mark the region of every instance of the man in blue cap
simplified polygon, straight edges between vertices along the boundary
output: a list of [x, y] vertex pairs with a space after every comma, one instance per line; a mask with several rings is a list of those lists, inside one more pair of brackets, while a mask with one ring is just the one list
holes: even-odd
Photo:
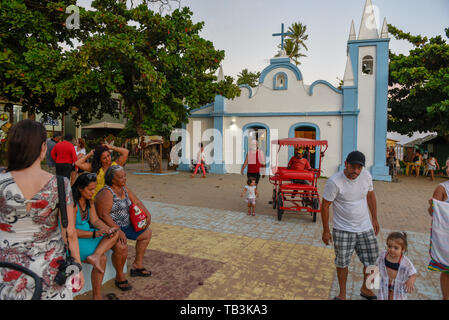
[[[333, 242], [335, 251], [335, 261], [340, 290], [339, 294], [333, 300], [346, 300], [346, 285], [349, 266], [354, 250], [364, 266], [363, 270], [364, 280], [359, 294], [370, 301], [378, 298], [366, 285], [367, 276], [366, 268], [371, 265], [375, 265], [378, 257], [378, 245], [376, 237], [380, 229], [377, 218], [376, 199], [371, 175], [365, 167], [365, 155], [359, 151], [352, 151], [346, 158], [344, 171], [340, 171], [329, 178], [324, 189], [321, 213], [322, 215], [323, 231], [322, 240], [327, 245]], [[332, 236], [329, 227], [329, 208], [333, 203], [333, 225]]]

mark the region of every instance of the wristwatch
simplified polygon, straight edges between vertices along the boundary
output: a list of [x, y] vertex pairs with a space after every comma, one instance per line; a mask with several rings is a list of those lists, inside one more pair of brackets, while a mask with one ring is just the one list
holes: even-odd
[[94, 230], [93, 233], [92, 238], [96, 238], [96, 230]]

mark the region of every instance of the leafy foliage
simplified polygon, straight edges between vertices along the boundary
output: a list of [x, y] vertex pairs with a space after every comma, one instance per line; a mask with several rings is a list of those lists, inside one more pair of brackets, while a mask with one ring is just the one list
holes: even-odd
[[78, 31], [67, 29], [64, 24], [67, 17], [63, 9], [72, 4], [76, 4], [76, 0], [44, 1], [21, 0], [11, 1], [2, 0], [0, 6], [0, 97], [8, 101], [22, 104], [24, 111], [36, 112], [40, 111], [51, 116], [56, 116], [70, 109], [70, 105], [56, 105], [56, 86], [58, 82], [63, 81], [66, 76], [62, 66], [64, 59], [63, 44], [72, 45], [72, 40], [76, 35]]
[[[11, 2], [5, 0], [1, 2], [0, 44], [4, 51], [0, 53], [0, 96], [23, 104], [26, 110], [54, 116], [70, 111], [74, 119], [86, 122], [95, 117], [100, 119], [105, 112], [117, 117], [119, 112], [117, 98], [123, 99], [125, 113], [139, 134], [163, 134], [187, 120], [188, 111], [213, 101], [217, 93], [231, 99], [240, 94], [240, 90], [230, 76], [217, 83], [215, 73], [224, 57], [224, 51], [216, 50], [211, 42], [198, 36], [205, 23], [192, 23], [192, 13], [188, 8], [178, 9], [166, 15], [153, 12], [148, 6], [156, 1], [145, 0], [139, 5], [128, 8], [125, 1], [107, 0], [95, 0], [90, 4], [94, 10], [80, 9], [80, 30], [69, 30], [63, 26], [66, 16], [63, 8], [77, 1], [42, 1], [20, 0]], [[39, 5], [39, 9], [35, 10], [28, 4]], [[74, 43], [80, 44], [75, 49]]]
[[260, 77], [261, 72], [250, 72], [245, 68], [238, 74], [237, 78], [237, 84], [240, 85], [246, 84], [250, 86], [251, 87], [255, 87], [258, 85], [258, 81]]
[[[414, 36], [404, 32], [389, 24], [389, 31], [395, 38], [406, 40], [415, 46], [407, 55], [390, 53], [389, 96], [389, 106], [390, 110], [388, 126], [390, 131], [396, 131], [403, 134], [411, 134], [416, 131], [422, 132], [429, 131], [434, 131], [449, 140], [449, 44], [440, 36], [430, 38], [419, 36]], [[449, 28], [446, 28], [446, 35], [449, 39]]]
[[304, 41], [308, 40], [308, 34], [306, 34], [307, 26], [302, 24], [301, 22], [296, 22], [291, 25], [288, 30], [292, 34], [287, 36], [284, 47], [287, 55], [294, 61], [297, 66], [301, 64], [299, 60], [301, 57], [305, 57], [307, 56], [300, 52], [303, 47], [306, 51], [308, 49]]

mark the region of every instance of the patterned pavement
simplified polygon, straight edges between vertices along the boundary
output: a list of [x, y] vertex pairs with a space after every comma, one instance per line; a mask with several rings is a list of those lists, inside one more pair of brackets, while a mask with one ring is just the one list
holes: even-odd
[[[219, 258], [224, 262], [244, 265], [245, 261], [261, 263], [249, 269], [262, 278], [257, 282], [268, 284], [267, 291], [276, 292], [275, 288], [281, 289], [283, 295], [263, 295], [257, 298], [278, 299], [294, 298], [315, 299], [330, 299], [338, 293], [338, 284], [333, 262], [334, 256], [333, 247], [324, 245], [321, 239], [322, 227], [320, 223], [313, 223], [311, 217], [306, 214], [288, 214], [290, 219], [278, 221], [273, 210], [273, 216], [257, 215], [253, 217], [241, 212], [191, 207], [153, 202], [144, 202], [152, 213], [153, 221], [166, 226], [166, 236], [170, 237], [172, 226], [188, 228], [197, 235], [197, 230], [212, 231], [216, 237], [223, 240], [223, 234], [229, 234], [228, 239], [211, 244], [203, 248], [199, 247], [190, 253]], [[418, 272], [418, 277], [415, 283], [416, 290], [408, 299], [441, 299], [439, 284], [439, 273], [427, 271], [429, 238], [428, 234], [408, 231], [409, 247], [407, 255], [414, 264]], [[362, 283], [362, 265], [354, 253], [347, 284], [348, 299], [362, 299], [358, 293]], [[385, 239], [392, 230], [382, 229], [378, 237], [380, 251], [385, 248]], [[208, 296], [204, 290], [205, 297], [202, 292], [193, 293], [192, 299], [209, 299], [220, 298], [231, 299], [232, 295], [224, 297], [218, 296]], [[228, 251], [239, 247], [237, 245], [229, 247], [226, 243], [235, 241], [243, 246], [240, 252]], [[286, 288], [276, 284], [282, 284], [282, 279], [291, 276], [288, 282], [292, 285]], [[158, 243], [157, 226], [155, 226], [152, 248]], [[233, 260], [237, 255], [242, 261]], [[268, 270], [273, 272], [260, 272], [260, 270]], [[180, 248], [182, 253], [187, 248]], [[272, 278], [264, 281], [263, 277]], [[239, 296], [235, 291], [234, 298]], [[166, 246], [161, 244], [160, 250]]]
[[[152, 214], [153, 237], [145, 257], [145, 265], [153, 272], [153, 276], [145, 279], [127, 277], [136, 290], [124, 293], [115, 288], [111, 280], [103, 286], [103, 293], [113, 292], [123, 299], [152, 299], [157, 300], [192, 299], [331, 299], [338, 293], [338, 285], [334, 263], [333, 247], [324, 245], [321, 240], [322, 226], [320, 216], [314, 224], [309, 214], [285, 213], [282, 220], [278, 222], [276, 212], [268, 203], [273, 189], [266, 179], [261, 182], [256, 217], [247, 216], [243, 199], [238, 199], [242, 186], [242, 175], [208, 175], [207, 179], [191, 179], [189, 172], [168, 176], [133, 175], [138, 168], [129, 165], [127, 184], [145, 204]], [[427, 270], [430, 227], [430, 218], [427, 212], [427, 201], [431, 196], [436, 185], [448, 178], [440, 178], [431, 182], [429, 178], [400, 176], [399, 183], [374, 182], [378, 207], [378, 215], [381, 231], [378, 237], [379, 249], [384, 250], [386, 237], [390, 231], [406, 231], [409, 239], [408, 256], [418, 271], [418, 277], [415, 283], [416, 290], [409, 299], [430, 300], [442, 299], [439, 284], [439, 273]], [[349, 271], [347, 289], [348, 299], [358, 300], [362, 277], [362, 266], [355, 253]], [[134, 244], [130, 241], [128, 264], [132, 263]], [[318, 190], [322, 194], [326, 179], [318, 179]], [[80, 295], [77, 299], [89, 299], [88, 295]]]
[[[321, 240], [322, 227], [320, 221], [313, 223], [310, 214], [285, 213], [282, 221], [278, 221], [273, 209], [273, 216], [265, 215], [248, 216], [245, 212], [222, 210], [144, 201], [152, 216], [153, 237], [144, 263], [154, 272], [152, 277], [144, 279], [129, 278], [130, 283], [135, 287], [132, 291], [123, 293], [114, 288], [111, 281], [104, 286], [104, 292], [114, 292], [122, 299], [153, 299], [157, 300], [186, 299], [204, 300], [215, 299], [237, 300], [241, 299], [290, 300], [332, 299], [338, 292], [338, 284], [333, 260], [334, 256], [333, 247], [324, 245]], [[431, 300], [441, 299], [438, 273], [427, 271], [428, 255], [428, 234], [416, 232], [408, 232], [409, 244], [408, 256], [414, 264], [419, 274], [415, 284], [415, 291], [408, 299]], [[347, 287], [348, 299], [363, 300], [359, 295], [362, 278], [362, 266], [355, 253], [350, 268]], [[386, 237], [391, 230], [383, 229], [378, 237], [379, 247], [383, 250]], [[133, 261], [129, 257], [128, 265]], [[129, 241], [131, 249], [133, 242]]]

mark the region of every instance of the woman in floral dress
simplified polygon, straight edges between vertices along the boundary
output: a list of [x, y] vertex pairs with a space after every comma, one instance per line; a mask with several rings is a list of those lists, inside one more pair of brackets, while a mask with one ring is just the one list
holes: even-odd
[[[10, 131], [7, 157], [8, 161], [7, 173], [0, 173], [0, 261], [18, 264], [33, 271], [42, 278], [43, 285], [42, 299], [72, 299], [72, 286], [68, 284], [60, 286], [55, 283], [55, 277], [58, 272], [59, 260], [66, 258], [66, 254], [63, 237], [68, 236], [69, 249], [76, 262], [80, 263], [77, 235], [75, 228], [75, 213], [73, 207], [72, 195], [68, 179], [64, 178], [67, 207], [68, 224], [67, 229], [59, 227], [58, 192], [56, 177], [41, 169], [40, 164], [45, 157], [46, 151], [46, 131], [42, 124], [28, 119], [20, 121]], [[30, 299], [33, 294], [35, 286], [34, 281], [29, 277], [15, 270], [0, 267], [0, 300], [9, 299]], [[81, 271], [77, 277], [79, 281], [76, 289], [80, 290], [84, 284], [84, 278]]]

